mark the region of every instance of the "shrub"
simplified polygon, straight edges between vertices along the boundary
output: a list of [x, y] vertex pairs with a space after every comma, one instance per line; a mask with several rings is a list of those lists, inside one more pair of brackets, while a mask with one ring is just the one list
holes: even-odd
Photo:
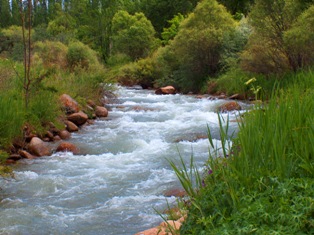
[[45, 41], [43, 42], [36, 42], [34, 46], [35, 48], [35, 52], [42, 61], [45, 69], [66, 69], [67, 67], [67, 56], [68, 50], [67, 46], [66, 46], [60, 42]]
[[87, 70], [91, 69], [94, 67], [98, 67], [99, 63], [96, 52], [94, 51], [86, 45], [80, 42], [73, 42], [69, 44], [68, 49], [67, 56], [67, 60], [69, 67], [73, 70], [75, 70], [75, 68], [79, 68]]

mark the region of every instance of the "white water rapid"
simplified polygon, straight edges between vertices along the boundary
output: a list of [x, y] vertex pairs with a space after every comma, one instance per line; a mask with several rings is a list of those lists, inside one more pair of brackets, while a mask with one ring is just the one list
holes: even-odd
[[[170, 204], [175, 201], [174, 197], [166, 197], [162, 194], [167, 190], [180, 187], [177, 179], [167, 160], [179, 161], [178, 149], [187, 163], [193, 153], [197, 166], [201, 167], [208, 158], [209, 141], [205, 138], [199, 138], [207, 135], [207, 124], [218, 140], [218, 119], [215, 111], [217, 107], [225, 101], [221, 100], [198, 99], [192, 96], [176, 95], [169, 95], [157, 96], [151, 91], [132, 88], [121, 88], [118, 92], [118, 97], [115, 103], [109, 105], [110, 112], [107, 120], [97, 120], [94, 125], [84, 127], [77, 133], [73, 134], [71, 141], [81, 148], [82, 154], [74, 156], [70, 153], [56, 153], [50, 157], [44, 157], [33, 160], [24, 160], [15, 167], [15, 179], [0, 179], [0, 234], [17, 235], [76, 234], [87, 235], [130, 235], [158, 225], [162, 220], [155, 210], [163, 211], [167, 206], [167, 199]], [[237, 123], [230, 123], [232, 131], [237, 128]], [[230, 119], [234, 119], [236, 113], [229, 113]]]

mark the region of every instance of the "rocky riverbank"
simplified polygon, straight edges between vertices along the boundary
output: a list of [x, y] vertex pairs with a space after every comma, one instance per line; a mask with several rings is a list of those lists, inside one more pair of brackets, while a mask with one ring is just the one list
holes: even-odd
[[68, 95], [66, 94], [62, 94], [59, 99], [62, 109], [66, 115], [61, 122], [64, 124], [64, 128], [57, 128], [54, 123], [49, 123], [47, 130], [43, 135], [39, 135], [33, 132], [30, 126], [25, 125], [23, 131], [23, 138], [13, 142], [10, 151], [10, 155], [5, 164], [13, 164], [21, 159], [33, 159], [39, 157], [52, 155], [55, 152], [63, 152], [68, 151], [78, 155], [80, 152], [79, 148], [66, 140], [70, 139], [72, 133], [78, 131], [82, 126], [92, 124], [94, 119], [99, 118], [104, 118], [108, 116], [108, 110], [103, 106], [98, 105], [90, 99], [85, 106], [86, 107], [81, 108], [77, 101]]

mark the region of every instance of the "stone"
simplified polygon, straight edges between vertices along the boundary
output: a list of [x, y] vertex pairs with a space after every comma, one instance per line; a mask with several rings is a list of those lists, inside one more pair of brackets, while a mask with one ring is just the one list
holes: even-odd
[[19, 153], [19, 155], [23, 158], [30, 159], [30, 160], [35, 158], [35, 156], [24, 150], [20, 150]]
[[67, 114], [71, 114], [74, 113], [79, 112], [79, 106], [77, 102], [70, 96], [66, 94], [64, 94], [60, 96], [60, 100], [62, 104], [63, 109], [64, 109]]
[[60, 141], [61, 139], [59, 135], [54, 136], [54, 139], [52, 140], [56, 141]]
[[72, 152], [74, 154], [79, 154], [79, 150], [77, 146], [71, 143], [67, 142], [61, 142], [58, 146], [56, 150], [58, 152]]
[[218, 109], [219, 112], [228, 112], [232, 111], [241, 110], [241, 106], [236, 102], [235, 101], [231, 101], [226, 103], [225, 103], [219, 106]]
[[178, 221], [171, 220], [167, 220], [167, 222], [163, 222], [159, 225], [162, 227], [169, 228], [167, 227], [171, 226], [171, 229], [174, 230], [179, 230], [182, 224]]
[[8, 160], [17, 161], [21, 159], [21, 156], [18, 154], [12, 154], [6, 159]]
[[30, 153], [38, 157], [45, 156], [49, 156], [51, 155], [51, 151], [47, 144], [48, 143], [43, 142], [40, 138], [36, 137], [33, 137], [28, 146], [28, 149]]
[[245, 96], [241, 94], [235, 94], [227, 98], [229, 99], [244, 100], [245, 100]]
[[45, 135], [45, 137], [50, 138], [48, 139], [53, 140], [54, 136], [52, 132], [51, 131], [47, 131]]
[[96, 105], [95, 112], [96, 116], [99, 117], [107, 117], [108, 115], [108, 111], [105, 107], [97, 106]]
[[156, 227], [154, 228], [153, 228], [134, 234], [137, 235], [160, 235], [165, 233], [161, 233], [160, 229]]
[[167, 87], [162, 87], [156, 90], [155, 93], [156, 94], [160, 95], [161, 94], [175, 94], [176, 92], [175, 88], [172, 86], [165, 86]]
[[69, 139], [71, 137], [71, 133], [69, 131], [65, 130], [60, 130], [58, 134], [61, 139], [66, 140], [64, 139]]
[[70, 132], [75, 132], [79, 130], [78, 126], [73, 123], [74, 122], [69, 121], [65, 121], [66, 129]]
[[84, 113], [80, 111], [80, 112], [75, 113], [71, 114], [67, 117], [68, 120], [72, 122], [78, 126], [80, 126], [84, 124], [85, 124], [88, 119], [88, 118], [87, 114]]
[[172, 189], [168, 190], [163, 193], [165, 197], [170, 197], [174, 196], [175, 197], [183, 197], [187, 196], [187, 194], [185, 190], [176, 188], [177, 189]]
[[96, 106], [95, 102], [93, 100], [89, 100], [88, 99], [87, 104], [93, 108], [97, 107]]

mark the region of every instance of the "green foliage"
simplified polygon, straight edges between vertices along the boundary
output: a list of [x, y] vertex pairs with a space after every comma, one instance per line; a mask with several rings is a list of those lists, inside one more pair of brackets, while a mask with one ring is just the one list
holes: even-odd
[[143, 13], [135, 13], [135, 15], [131, 15], [125, 11], [118, 11], [113, 18], [112, 23], [112, 47], [113, 53], [124, 53], [131, 57], [134, 60], [144, 57], [148, 55], [151, 49], [154, 44], [155, 38], [155, 31], [151, 23], [147, 19]]
[[284, 36], [284, 41], [288, 51], [290, 52], [291, 62], [296, 63], [293, 67], [298, 67], [300, 68], [314, 65], [314, 56], [312, 52], [314, 49], [314, 32], [313, 28], [314, 22], [314, 5], [312, 5], [299, 16], [296, 21], [289, 30], [285, 31]]
[[254, 1], [255, 0], [219, 0], [218, 2], [224, 5], [231, 13], [231, 14], [235, 15], [240, 14], [242, 13], [246, 15], [249, 11], [251, 6], [253, 5]]
[[15, 60], [22, 61], [23, 59], [23, 53], [22, 34], [22, 28], [19, 26], [11, 26], [11, 27], [4, 29], [1, 32], [5, 39], [4, 43], [3, 48], [2, 50], [8, 53], [9, 57]]
[[199, 1], [197, 0], [141, 0], [139, 6], [140, 10], [143, 12], [152, 23], [154, 27], [158, 33], [159, 35], [163, 30], [163, 29], [167, 27], [168, 23], [169, 20], [179, 13], [185, 15], [191, 12], [196, 6]]
[[14, 138], [17, 137], [22, 136], [22, 128], [25, 121], [25, 113], [23, 100], [21, 96], [16, 92], [5, 92], [1, 91], [0, 98], [0, 148], [5, 148], [9, 146]]
[[35, 57], [37, 56], [42, 60], [43, 66], [46, 69], [66, 69], [67, 67], [67, 58], [68, 50], [67, 46], [66, 46], [60, 42], [45, 41], [43, 42], [39, 41], [34, 44], [35, 52]]
[[73, 38], [74, 38], [76, 32], [75, 23], [75, 19], [70, 15], [60, 10], [57, 11], [57, 15], [53, 20], [48, 23], [47, 32], [49, 34], [56, 40], [60, 41], [63, 43], [67, 43]]
[[[251, 36], [247, 47], [242, 56], [242, 66], [245, 70], [265, 74], [270, 74], [274, 73], [281, 74], [291, 70], [296, 71], [304, 65], [302, 62], [302, 57], [306, 58], [308, 53], [302, 55], [302, 51], [308, 49], [309, 41], [301, 41], [306, 38], [312, 41], [311, 34], [312, 30], [307, 29], [300, 32], [298, 28], [299, 25], [304, 23], [308, 20], [311, 21], [311, 10], [299, 19], [299, 23], [295, 23], [304, 10], [306, 10], [306, 4], [299, 0], [294, 1], [288, 0], [278, 0], [274, 1], [266, 0], [257, 0], [250, 14], [251, 23], [254, 28], [254, 32]], [[299, 40], [298, 44], [294, 45], [292, 44], [292, 37], [301, 35], [303, 39]], [[311, 62], [306, 60], [306, 66]], [[284, 40], [284, 35], [286, 35], [286, 40]], [[302, 49], [300, 51], [300, 45]], [[310, 28], [311, 23], [309, 23]]]
[[224, 38], [234, 31], [236, 24], [232, 17], [223, 6], [218, 4], [215, 0], [207, 0], [199, 3], [195, 10], [181, 23], [179, 32], [176, 36], [165, 49], [161, 50], [160, 56], [163, 58], [157, 60], [165, 62], [162, 66], [166, 68], [165, 77], [173, 77], [177, 84], [178, 88], [185, 92], [193, 91], [195, 92], [199, 91], [204, 84], [208, 76], [216, 76], [220, 69], [220, 64], [223, 52]]
[[239, 69], [230, 69], [229, 71], [223, 74], [216, 79], [210, 79], [208, 82], [208, 88], [211, 88], [211, 84], [215, 83], [215, 86], [211, 89], [213, 90], [209, 90], [209, 93], [224, 93], [227, 95], [239, 94], [243, 96], [248, 98], [249, 95], [247, 86], [245, 84], [246, 81], [250, 78], [248, 74]]
[[96, 52], [91, 49], [86, 45], [80, 42], [71, 42], [68, 47], [67, 57], [67, 61], [70, 68], [73, 70], [76, 68], [87, 69], [91, 69], [95, 67], [99, 66], [99, 63]]
[[59, 103], [58, 100], [58, 95], [54, 92], [49, 89], [42, 88], [42, 89], [33, 96], [29, 107], [28, 115], [27, 119], [28, 119], [30, 124], [38, 131], [44, 131], [46, 130], [42, 128], [46, 126], [47, 126], [49, 122], [53, 122], [54, 123], [56, 122], [57, 118], [62, 116], [61, 108]]
[[184, 16], [180, 13], [176, 15], [170, 20], [167, 22], [171, 25], [167, 28], [164, 28], [162, 33], [161, 34], [163, 44], [168, 44], [170, 40], [172, 40], [177, 34], [179, 30], [179, 27], [181, 23], [184, 19]]
[[11, 18], [10, 5], [10, 1], [6, 0], [0, 0], [0, 28], [3, 27], [3, 28], [6, 27], [10, 26], [11, 22]]
[[[198, 194], [193, 198], [197, 206], [192, 204], [189, 210], [188, 218], [181, 229], [180, 234], [268, 234], [276, 233], [283, 234], [310, 234], [314, 232], [313, 215], [314, 210], [313, 203], [314, 184], [312, 179], [314, 175], [314, 165], [313, 158], [314, 148], [312, 141], [314, 137], [313, 120], [314, 95], [313, 90], [314, 84], [313, 73], [309, 71], [287, 78], [290, 82], [285, 91], [278, 90], [268, 104], [258, 107], [247, 113], [239, 124], [240, 130], [231, 147], [227, 136], [228, 130], [220, 125], [222, 144], [223, 148], [210, 152], [209, 166], [210, 170], [204, 179], [205, 187], [201, 187]], [[212, 140], [209, 131], [209, 139], [211, 146], [215, 147]], [[203, 211], [200, 215], [200, 207]]]

